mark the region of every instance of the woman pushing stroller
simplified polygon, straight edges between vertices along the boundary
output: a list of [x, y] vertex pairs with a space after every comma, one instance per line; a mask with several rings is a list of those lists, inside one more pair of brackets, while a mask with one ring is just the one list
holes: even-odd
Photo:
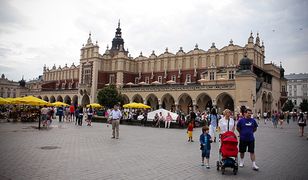
[[218, 127], [220, 134], [219, 136], [220, 140], [219, 157], [219, 161], [217, 161], [217, 169], [218, 171], [221, 167], [222, 173], [223, 174], [224, 174], [226, 166], [227, 167], [233, 168], [233, 173], [236, 174], [238, 170], [237, 156], [238, 154], [238, 147], [237, 149], [238, 142], [237, 138], [234, 132], [235, 128], [235, 122], [231, 117], [231, 112], [229, 109], [225, 109], [223, 112], [224, 117], [223, 118], [219, 120]]

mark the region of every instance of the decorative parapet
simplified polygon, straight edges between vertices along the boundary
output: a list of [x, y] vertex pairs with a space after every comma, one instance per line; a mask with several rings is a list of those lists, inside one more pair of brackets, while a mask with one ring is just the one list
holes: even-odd
[[123, 93], [128, 92], [151, 92], [156, 91], [154, 92], [161, 91], [193, 91], [212, 90], [234, 90], [235, 88], [235, 83], [230, 83], [228, 84], [211, 84], [205, 85], [195, 84], [181, 85], [177, 84], [169, 85], [152, 85], [137, 87], [126, 87], [121, 89], [122, 94]]

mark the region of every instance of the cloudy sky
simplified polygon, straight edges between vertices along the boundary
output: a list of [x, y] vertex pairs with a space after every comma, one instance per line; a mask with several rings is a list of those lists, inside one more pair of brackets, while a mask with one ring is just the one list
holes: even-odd
[[142, 50], [144, 56], [149, 56], [154, 49], [157, 54], [163, 53], [166, 47], [175, 54], [181, 46], [187, 52], [195, 47], [196, 42], [202, 50], [208, 50], [214, 41], [219, 49], [229, 44], [231, 38], [235, 44], [242, 46], [246, 44], [251, 31], [255, 34], [258, 32], [265, 45], [266, 62], [275, 62], [278, 66], [281, 61], [286, 70], [286, 74], [308, 72], [307, 64], [308, 58], [308, 1], [302, 0], [260, 0], [256, 1], [242, 0], [221, 0], [217, 1], [207, 0], [120, 0], [25, 0], [0, 0], [0, 74], [4, 73], [9, 80], [20, 80], [23, 75], [26, 81], [35, 78], [42, 74], [44, 64], [49, 67], [75, 63], [79, 64], [80, 49], [87, 39], [91, 31], [93, 42], [98, 41], [101, 55], [105, 50], [107, 45], [111, 45], [119, 19], [121, 19], [122, 36], [125, 42], [125, 46], [133, 57], [138, 56]]

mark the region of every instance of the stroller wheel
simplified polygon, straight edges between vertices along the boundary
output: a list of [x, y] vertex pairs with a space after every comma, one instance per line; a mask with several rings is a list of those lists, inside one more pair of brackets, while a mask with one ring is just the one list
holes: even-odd
[[237, 173], [237, 169], [235, 167], [233, 170], [233, 174], [236, 175]]
[[223, 175], [225, 172], [225, 168], [223, 167], [221, 169]]
[[217, 162], [217, 170], [218, 172], [220, 168], [220, 164], [218, 160]]

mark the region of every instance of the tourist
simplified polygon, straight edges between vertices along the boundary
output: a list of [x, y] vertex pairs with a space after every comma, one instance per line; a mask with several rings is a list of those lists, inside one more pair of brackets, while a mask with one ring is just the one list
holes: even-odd
[[212, 138], [214, 138], [214, 142], [216, 142], [216, 136], [217, 136], [216, 134], [218, 126], [218, 122], [220, 117], [216, 112], [216, 110], [214, 107], [211, 111], [210, 115], [208, 117], [209, 121], [208, 119], [210, 125], [209, 126], [209, 132]]
[[170, 128], [171, 121], [173, 120], [171, 115], [170, 112], [168, 112], [166, 117], [165, 120], [165, 128]]
[[78, 125], [81, 126], [82, 126], [83, 116], [84, 115], [83, 112], [83, 107], [81, 106], [79, 106], [78, 111], [79, 115], [78, 116]]
[[231, 111], [229, 109], [225, 109], [223, 112], [223, 118], [219, 120], [218, 126], [220, 134], [222, 134], [228, 131], [233, 131], [234, 133], [235, 127], [235, 123], [234, 119], [230, 117], [231, 115]]
[[47, 126], [47, 125], [48, 121], [47, 123], [48, 118], [47, 120], [48, 111], [49, 111], [46, 105], [44, 105], [44, 106], [41, 110], [41, 118], [43, 126]]
[[281, 111], [279, 114], [279, 123], [281, 130], [283, 128], [283, 124], [284, 120], [285, 117], [283, 112]]
[[122, 114], [120, 110], [119, 111], [119, 106], [117, 105], [115, 105], [113, 110], [112, 110], [110, 114], [111, 118], [112, 126], [112, 138], [120, 139], [119, 138], [119, 128], [120, 120], [122, 116]]
[[155, 128], [158, 121], [159, 121], [159, 117], [158, 113], [156, 113], [153, 120], [153, 125]]
[[211, 146], [212, 141], [211, 137], [209, 133], [209, 128], [208, 126], [204, 126], [202, 129], [202, 134], [201, 134], [199, 139], [200, 143], [200, 149], [202, 152], [201, 157], [202, 155], [202, 166], [204, 166], [204, 158], [206, 158], [206, 168], [209, 169], [210, 169], [209, 162]]
[[194, 126], [192, 121], [190, 121], [188, 125], [187, 131], [188, 137], [188, 142], [194, 142], [193, 139], [193, 130]]
[[244, 118], [240, 119], [238, 123], [237, 124], [237, 129], [240, 135], [239, 151], [240, 153], [240, 161], [239, 166], [242, 167], [244, 166], [244, 155], [248, 146], [248, 152], [250, 152], [250, 156], [253, 166], [252, 165], [253, 170], [257, 170], [260, 168], [256, 165], [255, 160], [255, 155], [254, 151], [255, 147], [255, 143], [254, 132], [256, 132], [258, 126], [256, 122], [253, 118], [251, 118], [252, 111], [250, 109], [246, 109], [244, 114]]
[[59, 107], [57, 109], [56, 115], [60, 116], [59, 117], [59, 122], [62, 122], [62, 118], [64, 114], [63, 113], [64, 109], [63, 111], [63, 106]]
[[165, 121], [165, 119], [162, 114], [162, 112], [159, 112], [159, 119], [156, 125], [156, 127], [157, 125], [160, 129], [161, 123]]
[[71, 121], [73, 122], [75, 113], [75, 108], [73, 104], [71, 104], [69, 108], [70, 116]]
[[93, 114], [93, 110], [91, 106], [89, 106], [89, 108], [87, 110], [87, 122], [88, 122], [87, 126], [91, 126], [92, 124], [91, 125]]
[[306, 117], [308, 116], [304, 117], [304, 115], [301, 111], [298, 117], [298, 123], [299, 127], [300, 137], [303, 137], [304, 131], [304, 129], [306, 125], [306, 119], [307, 121]]

